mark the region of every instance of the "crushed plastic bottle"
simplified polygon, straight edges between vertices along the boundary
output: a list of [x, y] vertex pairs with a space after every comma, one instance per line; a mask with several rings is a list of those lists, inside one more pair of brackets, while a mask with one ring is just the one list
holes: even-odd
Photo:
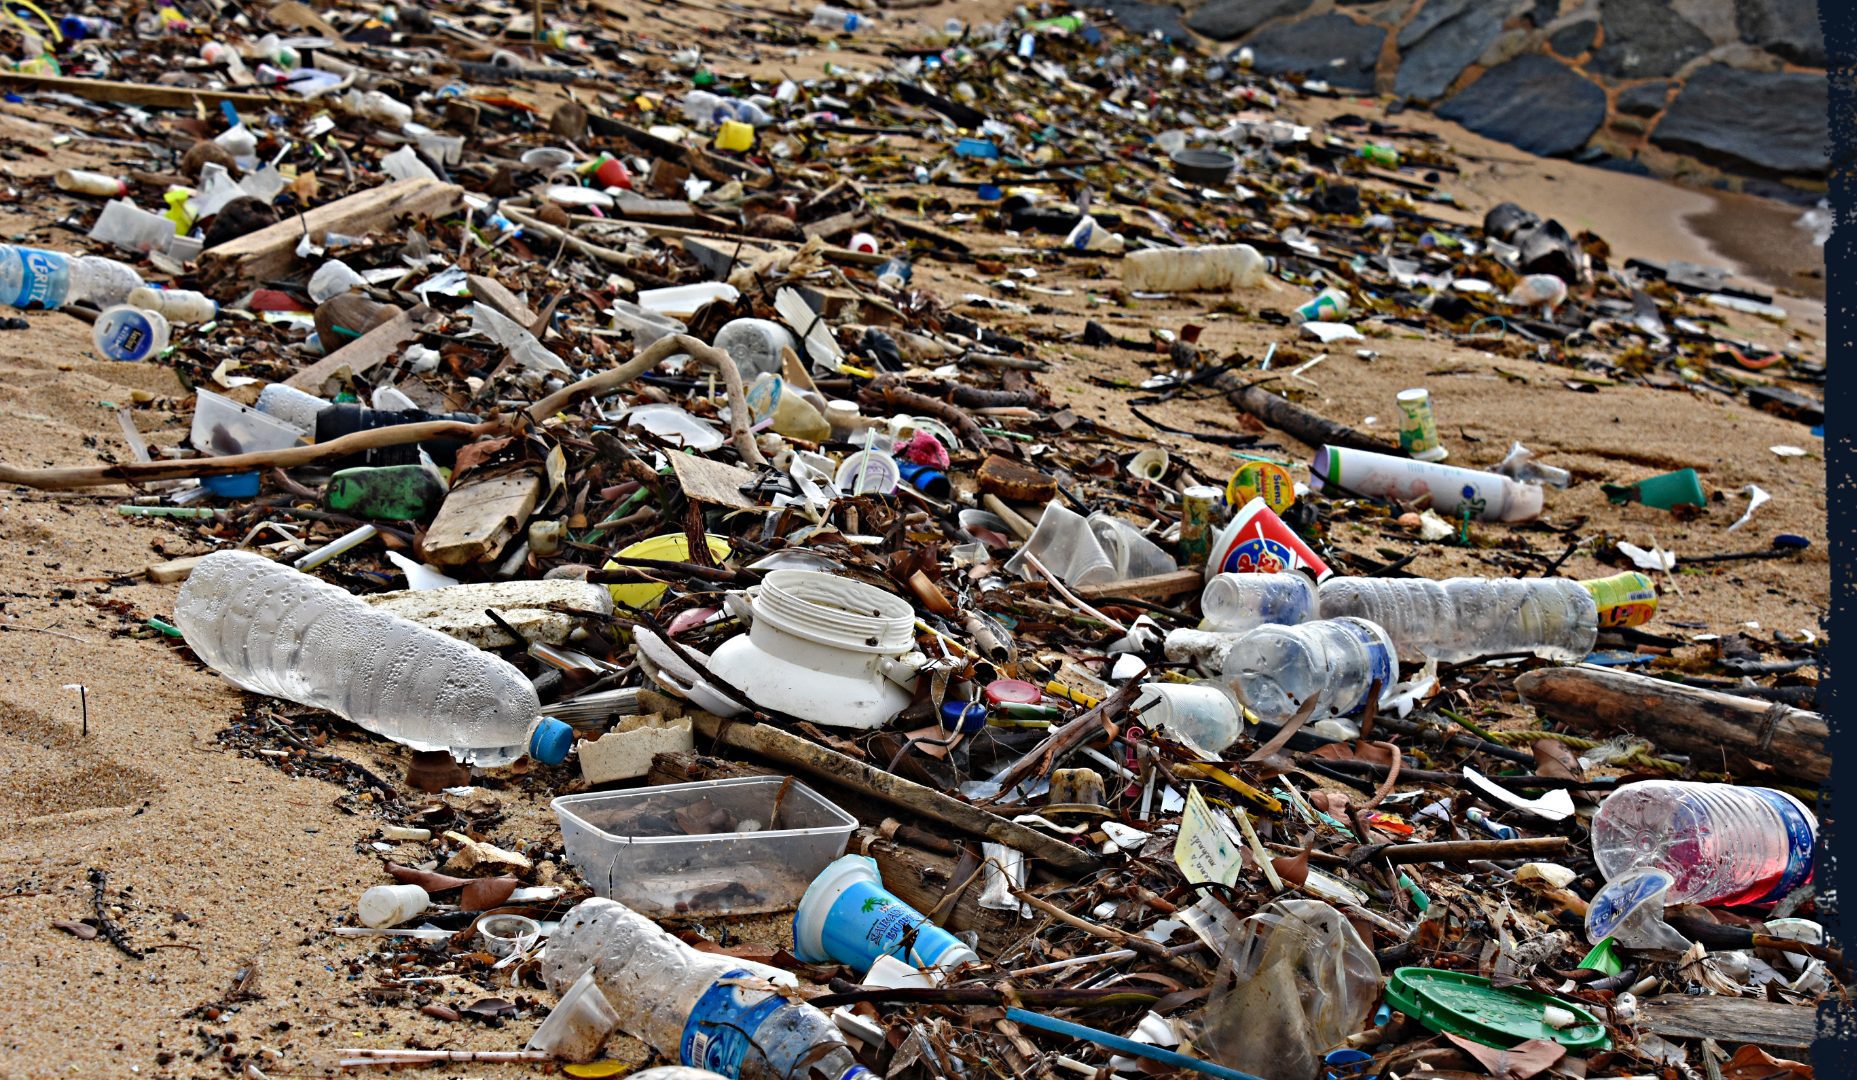
[[1397, 673], [1394, 645], [1384, 628], [1362, 618], [1336, 618], [1290, 626], [1264, 625], [1237, 638], [1223, 654], [1221, 675], [1245, 705], [1262, 720], [1278, 723], [1295, 715], [1312, 696], [1318, 703], [1310, 718], [1315, 721], [1352, 714], [1363, 707], [1373, 683], [1378, 682], [1383, 695], [1395, 684]]
[[618, 1014], [618, 1028], [644, 1041], [664, 1057], [740, 1080], [856, 1080], [873, 1075], [859, 1065], [830, 1016], [802, 1001], [790, 1001], [778, 991], [797, 984], [792, 974], [757, 962], [697, 951], [615, 900], [594, 898], [580, 903], [565, 915], [542, 956], [543, 975], [550, 989], [560, 995], [591, 967], [594, 980]]
[[460, 761], [486, 768], [508, 764], [525, 754], [550, 765], [563, 761], [572, 743], [572, 729], [560, 721], [540, 715], [540, 701], [528, 678], [504, 660], [453, 638], [372, 607], [339, 588], [250, 552], [230, 550], [207, 555], [187, 578], [176, 604], [174, 621], [200, 659], [245, 689], [325, 709], [415, 750], [448, 750]]
[[1132, 253], [1123, 260], [1122, 275], [1124, 286], [1131, 291], [1164, 293], [1225, 290], [1260, 287], [1273, 269], [1271, 262], [1250, 245], [1234, 244], [1177, 249], [1144, 250]]
[[1774, 903], [1811, 879], [1818, 821], [1810, 810], [1791, 795], [1773, 789], [1712, 783], [1654, 780], [1625, 785], [1605, 798], [1592, 822], [1591, 838], [1595, 861], [1608, 881], [1640, 868], [1662, 869], [1673, 877], [1665, 904], [1701, 903], [1727, 906]]
[[1566, 579], [1452, 579], [1336, 577], [1319, 587], [1319, 608], [1324, 618], [1351, 616], [1370, 620], [1385, 628], [1405, 660], [1456, 663], [1484, 656], [1528, 652], [1545, 659], [1576, 662], [1592, 652], [1598, 629], [1598, 608], [1591, 593], [1577, 581]]
[[127, 264], [100, 256], [74, 255], [14, 245], [0, 245], [0, 303], [18, 309], [38, 308], [57, 309], [85, 302], [103, 309], [124, 302], [131, 291], [144, 284], [140, 274]]

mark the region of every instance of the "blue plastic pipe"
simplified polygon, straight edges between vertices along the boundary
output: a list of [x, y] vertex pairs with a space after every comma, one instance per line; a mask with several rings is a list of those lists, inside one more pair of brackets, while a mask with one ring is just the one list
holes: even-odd
[[1228, 1080], [1262, 1080], [1256, 1076], [1172, 1051], [1078, 1024], [1051, 1018], [1019, 1008], [1007, 1008], [1006, 1013], [1007, 1020], [1029, 1027], [1094, 1043], [1123, 1054], [1145, 1058], [1162, 1064]]

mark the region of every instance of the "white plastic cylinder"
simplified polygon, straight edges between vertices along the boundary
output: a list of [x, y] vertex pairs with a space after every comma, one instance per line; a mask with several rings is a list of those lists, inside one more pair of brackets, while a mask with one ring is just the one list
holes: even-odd
[[130, 292], [126, 302], [144, 310], [160, 312], [171, 324], [187, 324], [210, 322], [218, 317], [218, 303], [198, 291], [175, 289], [159, 289], [141, 285]]
[[724, 324], [716, 334], [713, 344], [734, 359], [744, 381], [751, 381], [761, 374], [780, 375], [783, 365], [782, 350], [796, 348], [793, 336], [785, 327], [770, 320], [743, 317]]
[[256, 402], [257, 410], [295, 427], [308, 434], [315, 430], [317, 413], [330, 406], [332, 402], [281, 383], [271, 383], [264, 388]]
[[1415, 503], [1428, 498], [1432, 507], [1444, 516], [1455, 516], [1460, 507], [1468, 505], [1473, 519], [1512, 522], [1534, 520], [1545, 505], [1541, 487], [1517, 482], [1494, 473], [1327, 445], [1318, 450], [1311, 468], [1311, 487], [1320, 492], [1331, 485], [1363, 496]]
[[407, 922], [423, 913], [430, 905], [430, 896], [424, 888], [416, 884], [378, 885], [365, 891], [359, 899], [356, 912], [364, 925], [373, 928], [393, 927]]
[[63, 169], [55, 175], [55, 184], [59, 189], [79, 194], [110, 198], [121, 196], [128, 191], [126, 182], [119, 178], [98, 172], [75, 169]]
[[101, 312], [91, 328], [93, 345], [101, 355], [113, 361], [134, 362], [149, 360], [168, 348], [171, 331], [167, 320], [160, 312], [146, 310], [127, 304], [118, 304]]
[[1121, 280], [1128, 290], [1140, 292], [1164, 292], [1224, 291], [1261, 286], [1267, 279], [1271, 265], [1255, 248], [1244, 244], [1205, 246], [1181, 249], [1158, 249], [1133, 252], [1123, 259]]

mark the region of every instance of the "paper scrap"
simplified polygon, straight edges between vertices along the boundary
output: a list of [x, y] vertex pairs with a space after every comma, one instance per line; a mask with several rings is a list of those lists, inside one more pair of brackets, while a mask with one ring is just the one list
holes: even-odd
[[1189, 791], [1174, 851], [1175, 860], [1182, 870], [1188, 883], [1213, 882], [1228, 886], [1235, 884], [1242, 866], [1240, 851], [1229, 839], [1228, 826], [1221, 822], [1222, 815], [1211, 809], [1195, 787]]

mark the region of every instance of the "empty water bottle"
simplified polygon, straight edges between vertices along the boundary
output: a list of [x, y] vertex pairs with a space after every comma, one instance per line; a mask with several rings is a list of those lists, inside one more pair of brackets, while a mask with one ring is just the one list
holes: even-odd
[[1798, 800], [1779, 790], [1723, 784], [1656, 780], [1625, 785], [1607, 797], [1592, 820], [1591, 839], [1596, 863], [1609, 881], [1637, 868], [1662, 869], [1674, 878], [1664, 903], [1758, 904], [1776, 902], [1812, 878], [1817, 818]]
[[131, 291], [144, 284], [139, 273], [127, 264], [100, 256], [72, 255], [22, 246], [0, 245], [0, 303], [18, 309], [38, 308], [57, 309], [85, 302], [102, 309], [124, 302]]
[[200, 659], [243, 688], [328, 710], [415, 750], [449, 750], [457, 760], [487, 768], [507, 764], [525, 754], [550, 765], [562, 761], [572, 744], [572, 729], [560, 721], [540, 716], [540, 702], [530, 681], [515, 667], [488, 652], [368, 605], [344, 590], [250, 552], [231, 550], [207, 555], [189, 575], [175, 607], [175, 622]]
[[542, 956], [544, 978], [552, 991], [563, 994], [588, 968], [617, 1015], [619, 1029], [644, 1041], [664, 1057], [740, 1080], [856, 1080], [872, 1075], [859, 1065], [833, 1021], [822, 1011], [802, 1001], [789, 1001], [773, 988], [797, 984], [792, 974], [757, 962], [695, 950], [616, 901], [596, 898], [584, 901], [566, 913]]
[[1375, 681], [1384, 694], [1396, 681], [1397, 667], [1393, 643], [1384, 628], [1360, 618], [1338, 618], [1287, 626], [1264, 625], [1237, 638], [1222, 656], [1222, 676], [1244, 703], [1263, 721], [1278, 722], [1296, 715], [1312, 697], [1318, 702], [1310, 717], [1313, 721], [1353, 714], [1363, 708]]
[[1317, 588], [1311, 579], [1300, 573], [1220, 573], [1211, 579], [1202, 591], [1201, 605], [1207, 629], [1239, 634], [1267, 624], [1294, 625], [1317, 618]]
[[1595, 645], [1599, 613], [1592, 595], [1579, 582], [1565, 579], [1498, 579], [1456, 578], [1448, 580], [1338, 577], [1321, 584], [1318, 605], [1323, 617], [1351, 616], [1368, 619], [1385, 628], [1405, 660], [1457, 663], [1483, 656], [1529, 652], [1542, 658], [1570, 662], [1584, 658]]
[[811, 25], [824, 29], [847, 32], [854, 32], [871, 21], [868, 15], [831, 5], [821, 4], [813, 10], [810, 20]]

